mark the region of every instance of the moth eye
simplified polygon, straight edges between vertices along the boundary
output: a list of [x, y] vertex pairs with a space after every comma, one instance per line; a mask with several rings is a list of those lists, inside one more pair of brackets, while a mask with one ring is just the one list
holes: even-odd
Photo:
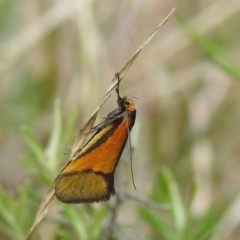
[[128, 107], [130, 105], [130, 101], [126, 100], [128, 101], [125, 101], [125, 107]]

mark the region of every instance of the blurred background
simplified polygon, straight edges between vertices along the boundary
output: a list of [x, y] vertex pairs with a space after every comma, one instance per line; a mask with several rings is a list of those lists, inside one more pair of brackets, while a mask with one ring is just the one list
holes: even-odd
[[[157, 26], [162, 19], [175, 7], [176, 11], [151, 42], [143, 50], [125, 76], [121, 84], [121, 94], [133, 97], [137, 107], [137, 120], [132, 132], [134, 178], [137, 188], [137, 192], [131, 183], [129, 148], [125, 151], [117, 169], [115, 182], [117, 192], [122, 193], [123, 197], [113, 197], [110, 202], [90, 205], [67, 205], [56, 202], [53, 211], [40, 227], [34, 239], [212, 239], [240, 239], [240, 160], [240, 86], [240, 0], [155, 0], [147, 1], [137, 0], [101, 1], [87, 0], [24, 0], [12, 1], [2, 0], [0, 4], [0, 215], [0, 239], [24, 239], [30, 227], [43, 196], [65, 162], [78, 131], [84, 124], [103, 96], [115, 73], [120, 71], [142, 42]], [[116, 97], [115, 93], [100, 110], [98, 122], [116, 107]]]

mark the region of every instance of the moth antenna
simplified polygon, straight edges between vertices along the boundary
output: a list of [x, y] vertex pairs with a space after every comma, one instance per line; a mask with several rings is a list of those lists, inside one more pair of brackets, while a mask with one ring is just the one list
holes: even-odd
[[[130, 152], [130, 166], [131, 172], [132, 182], [135, 190], [137, 190], [134, 180], [133, 168], [133, 164], [131, 163], [133, 163], [132, 156], [132, 147], [130, 133], [128, 125], [127, 124], [128, 137]], [[127, 112], [126, 113], [127, 115]]]
[[119, 73], [116, 73], [115, 75], [118, 81], [116, 91], [118, 99], [117, 100], [118, 105], [121, 110], [122, 110], [121, 101], [122, 98], [121, 97], [119, 91], [120, 83], [121, 79], [120, 81], [120, 77]]
[[[133, 162], [132, 159], [132, 147], [130, 134], [129, 127], [127, 124], [128, 137], [130, 152], [130, 165], [132, 181], [134, 188], [137, 189], [134, 181], [133, 167], [132, 162]], [[124, 110], [122, 108], [121, 101], [122, 99], [119, 92], [120, 82], [120, 77], [119, 73], [116, 73], [115, 75], [118, 81], [116, 89], [116, 91], [118, 99], [117, 98], [118, 105], [120, 109], [120, 110]], [[127, 110], [126, 111], [126, 115], [128, 115]]]

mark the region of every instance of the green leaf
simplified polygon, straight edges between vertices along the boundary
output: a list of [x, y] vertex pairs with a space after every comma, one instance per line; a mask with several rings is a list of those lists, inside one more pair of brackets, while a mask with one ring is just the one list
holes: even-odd
[[212, 60], [215, 64], [216, 64], [224, 71], [232, 77], [238, 81], [240, 81], [240, 66], [235, 63], [230, 57], [225, 50], [222, 45], [210, 38], [210, 37], [200, 33], [183, 18], [178, 17], [178, 21], [179, 25], [188, 35], [194, 39], [205, 52]]

